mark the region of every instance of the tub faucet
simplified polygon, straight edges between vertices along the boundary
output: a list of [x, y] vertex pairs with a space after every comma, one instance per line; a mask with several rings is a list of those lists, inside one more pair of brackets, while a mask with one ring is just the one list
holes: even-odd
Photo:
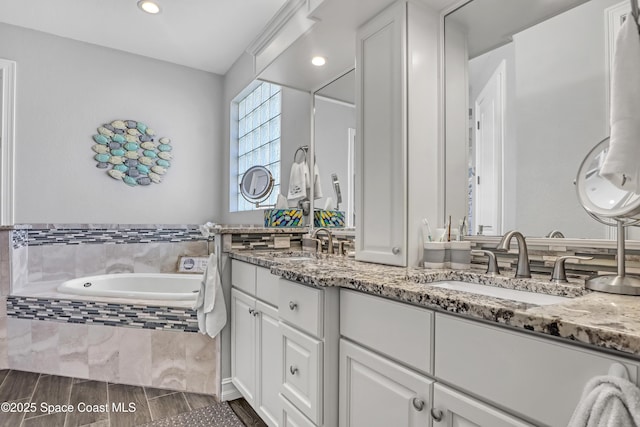
[[513, 230], [508, 232], [504, 235], [495, 250], [500, 250], [505, 251], [510, 249], [510, 244], [512, 237], [516, 238], [518, 245], [518, 256], [516, 272], [515, 278], [531, 278], [530, 268], [527, 248], [524, 235], [517, 231]]
[[563, 238], [565, 237], [561, 231], [557, 230], [553, 230], [544, 237], [549, 238]]
[[[334, 254], [333, 240], [333, 236], [331, 232], [331, 231], [326, 228], [322, 227], [324, 228], [319, 228], [314, 231], [312, 235], [312, 238], [317, 239], [317, 235], [321, 232], [325, 232], [327, 235], [328, 240], [328, 244], [327, 253], [330, 254]], [[319, 252], [322, 252], [321, 247]]]

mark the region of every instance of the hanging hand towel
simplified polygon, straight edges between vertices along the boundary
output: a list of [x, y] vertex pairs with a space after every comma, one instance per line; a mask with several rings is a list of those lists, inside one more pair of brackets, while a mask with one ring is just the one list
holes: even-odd
[[298, 163], [299, 162], [294, 162], [291, 167], [289, 183], [289, 189], [287, 198], [292, 201], [293, 201], [307, 197], [308, 169], [306, 162]]
[[632, 427], [640, 427], [640, 389], [627, 378], [626, 370], [623, 366], [624, 376], [617, 373], [612, 374], [611, 369], [609, 375], [596, 377], [589, 381], [585, 387], [581, 398], [569, 422], [568, 427], [615, 427], [619, 426]]
[[217, 336], [226, 323], [227, 317], [226, 305], [224, 299], [221, 280], [218, 266], [216, 253], [212, 253], [209, 258], [208, 262], [201, 284], [200, 288], [194, 308], [197, 314], [199, 330], [202, 334], [207, 334], [212, 337]]
[[619, 30], [616, 41], [611, 80], [611, 124], [610, 148], [599, 174], [618, 188], [640, 194], [640, 128], [640, 79], [638, 75], [640, 71], [640, 36], [637, 24], [630, 13]]

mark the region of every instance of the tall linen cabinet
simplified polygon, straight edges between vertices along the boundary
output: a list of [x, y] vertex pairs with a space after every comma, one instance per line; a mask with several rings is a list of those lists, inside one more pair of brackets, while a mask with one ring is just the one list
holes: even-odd
[[421, 223], [423, 217], [435, 224], [442, 220], [439, 207], [442, 196], [439, 191], [438, 106], [438, 13], [420, 3], [411, 1], [400, 1], [393, 4], [359, 28], [357, 34], [356, 71], [357, 126], [356, 155], [356, 256], [358, 260], [401, 266], [418, 265], [422, 252]]

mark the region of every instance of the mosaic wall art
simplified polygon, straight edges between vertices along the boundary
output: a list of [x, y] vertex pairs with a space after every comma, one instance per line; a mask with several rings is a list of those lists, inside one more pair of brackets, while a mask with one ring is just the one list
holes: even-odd
[[157, 138], [155, 132], [144, 123], [133, 120], [115, 120], [97, 128], [98, 134], [93, 135], [94, 144], [91, 149], [96, 153], [94, 157], [98, 168], [104, 169], [111, 178], [121, 181], [130, 186], [157, 184], [162, 181], [162, 177], [167, 171], [171, 164], [172, 156], [172, 149], [171, 140], [166, 137]]

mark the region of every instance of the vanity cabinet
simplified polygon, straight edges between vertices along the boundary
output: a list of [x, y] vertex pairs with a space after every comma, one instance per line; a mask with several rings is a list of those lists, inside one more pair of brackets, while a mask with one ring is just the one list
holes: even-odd
[[399, 1], [384, 10], [358, 29], [356, 37], [356, 123], [358, 131], [356, 135], [356, 259], [366, 261], [399, 266], [417, 265], [421, 252], [418, 240], [420, 219], [428, 217], [435, 221], [438, 214], [434, 205], [426, 201], [437, 199], [437, 52], [438, 26], [437, 13], [429, 13], [425, 7], [413, 2]]
[[[553, 426], [566, 426], [581, 396], [584, 386], [591, 378], [607, 374], [612, 364], [619, 363], [625, 367], [632, 383], [638, 384], [638, 362], [540, 337], [452, 316], [437, 312], [435, 322], [435, 362], [434, 373], [436, 378], [471, 395], [480, 396], [485, 401], [506, 409], [511, 413], [533, 420], [538, 424]], [[434, 408], [439, 409], [435, 401]]]
[[278, 315], [280, 320], [281, 342], [281, 378], [280, 397], [282, 401], [282, 418], [285, 425], [318, 426], [332, 427], [337, 425], [338, 413], [338, 379], [339, 299], [339, 288], [315, 288], [286, 280], [280, 278], [279, 289]]
[[231, 323], [231, 354], [232, 382], [253, 408], [270, 427], [280, 426], [281, 403], [278, 395], [280, 387], [281, 339], [278, 316], [277, 301], [277, 277], [271, 275], [267, 269], [232, 260]]
[[433, 426], [480, 427], [488, 426], [495, 427], [536, 427], [532, 424], [529, 424], [495, 408], [438, 383], [434, 384], [433, 403], [433, 415], [434, 421]]

